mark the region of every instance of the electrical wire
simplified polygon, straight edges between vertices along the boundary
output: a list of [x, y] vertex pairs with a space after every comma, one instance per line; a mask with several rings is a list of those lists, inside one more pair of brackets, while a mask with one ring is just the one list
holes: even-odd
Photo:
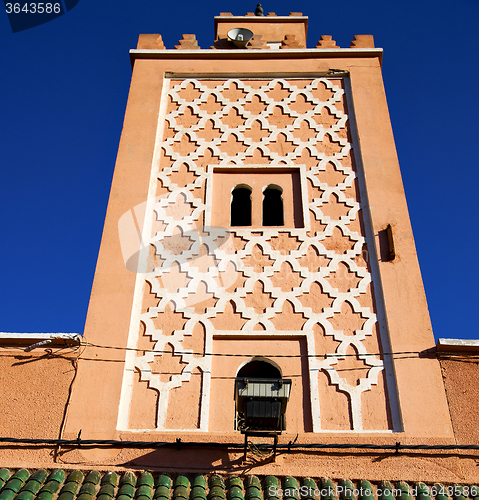
[[[219, 448], [240, 449], [244, 449], [244, 444], [239, 442], [233, 443], [207, 442], [183, 442], [180, 438], [170, 442], [156, 441], [133, 441], [107, 440], [75, 439], [46, 439], [24, 438], [0, 437], [0, 443], [29, 444], [36, 445], [82, 447], [86, 448], [93, 447], [133, 448], [168, 448], [173, 447], [178, 449], [187, 448]], [[302, 449], [347, 449], [387, 451], [393, 451], [397, 453], [401, 450], [407, 451], [428, 450], [445, 451], [468, 450], [479, 450], [479, 445], [430, 445], [420, 444], [410, 445], [397, 442], [394, 444], [383, 444], [383, 445], [364, 443], [355, 444], [347, 443], [293, 443], [276, 444], [276, 448], [285, 450]], [[254, 446], [260, 450], [268, 450], [273, 448], [274, 444], [262, 443], [258, 443]]]
[[[462, 352], [439, 352], [432, 348], [430, 350], [416, 351], [381, 352], [367, 353], [335, 353], [313, 354], [268, 354], [268, 358], [321, 358], [325, 359], [332, 358], [341, 358], [352, 357], [361, 359], [372, 356], [384, 357], [389, 356], [395, 358], [402, 356], [416, 356], [420, 358], [429, 358], [433, 357], [440, 358], [446, 357], [457, 358], [466, 358], [472, 360], [479, 360], [479, 354], [470, 354]], [[73, 352], [83, 347], [82, 352], [87, 347], [100, 348], [98, 349], [128, 351], [159, 354], [171, 354], [172, 350], [145, 349], [117, 346], [95, 344], [81, 340], [78, 344], [59, 346], [55, 346], [57, 350], [71, 349]], [[187, 354], [204, 357], [208, 356], [215, 357], [258, 357], [257, 353], [252, 354], [244, 353], [212, 353], [196, 352], [186, 349], [182, 351], [173, 351], [174, 354], [181, 355]], [[0, 348], [7, 349], [16, 349], [25, 352], [24, 344], [9, 344], [8, 346], [0, 345]]]
[[[405, 356], [416, 355], [419, 357], [428, 357], [455, 356], [479, 359], [479, 354], [472, 355], [461, 353], [454, 353], [438, 352], [434, 350], [428, 351], [404, 351], [392, 352], [360, 353], [343, 354], [339, 353], [311, 354], [268, 354], [268, 358], [319, 358], [323, 357], [324, 359], [337, 357], [341, 358], [348, 357], [358, 357], [360, 358], [372, 356]], [[88, 342], [81, 342], [81, 346], [91, 347], [103, 349], [130, 351], [147, 353], [149, 352], [157, 354], [171, 354], [172, 350], [143, 349], [126, 347], [101, 345]], [[257, 357], [258, 353], [253, 354], [241, 353], [210, 353], [196, 352], [189, 350], [178, 351], [174, 354], [189, 354], [197, 356], [228, 357]]]

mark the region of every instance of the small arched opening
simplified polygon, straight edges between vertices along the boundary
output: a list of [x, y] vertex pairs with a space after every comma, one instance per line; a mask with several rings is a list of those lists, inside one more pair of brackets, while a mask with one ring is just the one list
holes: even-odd
[[275, 363], [265, 358], [254, 358], [241, 366], [237, 373], [235, 387], [236, 419], [235, 428], [246, 434], [257, 432], [268, 432], [281, 433], [285, 428], [285, 414], [287, 402], [289, 398], [292, 381], [288, 379], [283, 379], [280, 367]]
[[281, 368], [275, 363], [265, 358], [253, 358], [242, 365], [239, 369], [236, 376], [238, 378], [269, 378], [278, 379], [282, 378]]
[[280, 186], [273, 184], [269, 184], [263, 191], [263, 215], [262, 222], [263, 226], [284, 226], [284, 211], [282, 194], [283, 190]]
[[252, 188], [244, 183], [235, 187], [232, 192], [230, 222], [231, 226], [251, 226], [252, 222], [251, 220], [252, 207], [251, 196]]

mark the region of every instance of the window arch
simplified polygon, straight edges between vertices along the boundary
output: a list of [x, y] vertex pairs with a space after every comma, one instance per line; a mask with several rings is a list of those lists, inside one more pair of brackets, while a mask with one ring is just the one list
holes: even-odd
[[252, 207], [251, 196], [252, 188], [245, 184], [240, 184], [235, 187], [232, 192], [230, 222], [231, 226], [251, 226], [252, 224], [251, 216], [252, 212]]
[[235, 407], [236, 411], [235, 428], [246, 434], [257, 431], [270, 431], [280, 432], [285, 429], [285, 414], [287, 401], [289, 397], [292, 382], [291, 379], [283, 379], [281, 369], [275, 362], [263, 357], [254, 357], [241, 365], [237, 372], [235, 382]]
[[239, 369], [236, 376], [238, 378], [267, 378], [278, 379], [282, 378], [281, 368], [274, 362], [266, 358], [258, 357], [254, 357], [242, 365]]
[[262, 222], [263, 226], [284, 226], [284, 213], [282, 193], [283, 191], [281, 187], [274, 184], [269, 184], [263, 191]]

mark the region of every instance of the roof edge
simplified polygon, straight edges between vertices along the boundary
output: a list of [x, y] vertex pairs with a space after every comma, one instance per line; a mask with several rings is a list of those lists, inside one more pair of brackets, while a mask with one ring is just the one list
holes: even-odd
[[183, 58], [216, 58], [234, 55], [238, 56], [240, 55], [249, 58], [287, 58], [296, 55], [301, 55], [309, 57], [329, 57], [333, 56], [358, 58], [363, 57], [377, 57], [382, 60], [383, 48], [313, 48], [311, 49], [259, 49], [255, 50], [241, 49], [207, 49], [189, 50], [167, 49], [130, 49], [130, 57], [132, 60], [139, 59], [160, 59]]
[[479, 340], [465, 339], [451, 339], [439, 338], [436, 347], [438, 352], [463, 352], [468, 353], [479, 352]]
[[76, 333], [22, 333], [0, 332], [0, 346], [8, 348], [9, 347], [19, 347], [28, 349], [28, 352], [36, 347], [45, 346], [63, 346], [74, 347], [80, 345], [81, 335]]

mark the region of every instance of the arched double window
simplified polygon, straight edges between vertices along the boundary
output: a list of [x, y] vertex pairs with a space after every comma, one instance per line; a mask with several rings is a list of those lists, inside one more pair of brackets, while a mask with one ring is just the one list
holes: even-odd
[[[263, 190], [263, 196], [261, 204], [259, 199], [257, 207], [262, 206], [262, 226], [284, 226], [284, 211], [282, 193], [283, 191], [281, 187], [275, 184], [269, 184]], [[252, 225], [252, 199], [253, 191], [251, 187], [245, 184], [239, 184], [232, 190], [230, 223], [231, 226], [244, 227]]]
[[242, 184], [235, 187], [232, 192], [231, 209], [231, 217], [230, 222], [231, 226], [251, 226], [252, 222], [251, 217], [252, 210], [251, 206], [252, 206], [251, 196], [252, 190], [250, 186]]

